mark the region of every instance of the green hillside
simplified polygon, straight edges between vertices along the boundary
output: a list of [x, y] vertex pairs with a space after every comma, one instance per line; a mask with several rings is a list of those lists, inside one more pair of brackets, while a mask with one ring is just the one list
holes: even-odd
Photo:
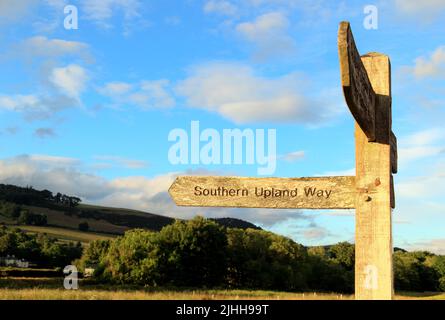
[[[55, 194], [48, 190], [37, 191], [31, 187], [23, 187], [0, 184], [0, 224], [17, 225], [27, 232], [41, 232], [54, 235], [59, 238], [84, 242], [94, 241], [96, 236], [107, 237], [124, 234], [126, 230], [138, 228], [155, 231], [159, 231], [165, 226], [175, 222], [173, 218], [141, 211], [122, 208], [105, 207], [87, 204], [82, 204], [79, 198], [59, 193]], [[260, 229], [256, 226], [243, 220], [231, 218], [213, 219], [220, 224], [229, 227]]]

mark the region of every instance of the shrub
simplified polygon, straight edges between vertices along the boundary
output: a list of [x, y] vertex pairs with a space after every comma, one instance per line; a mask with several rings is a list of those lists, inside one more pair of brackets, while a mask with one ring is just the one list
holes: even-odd
[[88, 222], [81, 222], [80, 224], [79, 222], [78, 228], [80, 231], [87, 232], [89, 230], [89, 226]]

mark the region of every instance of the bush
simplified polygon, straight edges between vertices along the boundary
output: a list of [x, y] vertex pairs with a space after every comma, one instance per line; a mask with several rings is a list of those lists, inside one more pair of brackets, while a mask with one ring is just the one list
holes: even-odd
[[23, 225], [27, 225], [44, 226], [47, 224], [47, 217], [46, 215], [34, 214], [31, 213], [27, 210], [21, 210], [20, 215], [18, 219], [18, 223]]
[[88, 222], [81, 222], [80, 224], [79, 222], [78, 229], [81, 231], [85, 232], [89, 231], [89, 226]]
[[15, 219], [19, 217], [21, 211], [21, 207], [13, 203], [2, 201], [0, 201], [0, 215], [5, 216], [5, 217]]

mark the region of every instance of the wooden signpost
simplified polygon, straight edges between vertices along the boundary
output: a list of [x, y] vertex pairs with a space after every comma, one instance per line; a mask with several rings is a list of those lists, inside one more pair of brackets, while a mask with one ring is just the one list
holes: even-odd
[[391, 126], [391, 68], [389, 58], [383, 54], [370, 53], [360, 57], [348, 22], [342, 22], [339, 29], [338, 42], [342, 86], [346, 102], [356, 122], [355, 131], [356, 153], [356, 177], [279, 178], [217, 177], [200, 177], [194, 176], [178, 177], [168, 191], [177, 205], [184, 206], [293, 209], [355, 209], [356, 215], [355, 246], [355, 299], [393, 299], [392, 226], [392, 210], [395, 206], [395, 199], [392, 173], [397, 173], [397, 141]]

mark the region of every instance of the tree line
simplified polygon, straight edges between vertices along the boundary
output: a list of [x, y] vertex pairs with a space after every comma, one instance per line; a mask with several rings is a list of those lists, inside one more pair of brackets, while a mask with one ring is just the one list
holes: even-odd
[[0, 200], [20, 205], [30, 205], [47, 207], [58, 206], [62, 206], [72, 208], [76, 207], [82, 200], [78, 197], [66, 195], [61, 193], [60, 192], [54, 195], [51, 191], [47, 190], [36, 190], [31, 186], [25, 187], [21, 187], [13, 185], [0, 184]]
[[[128, 231], [125, 235], [114, 240], [100, 240], [92, 242], [84, 251], [82, 257], [74, 263], [82, 270], [91, 267], [95, 269], [94, 276], [97, 281], [107, 283], [132, 284], [151, 286], [197, 287], [211, 288], [215, 287], [299, 291], [310, 290], [352, 293], [354, 285], [354, 245], [344, 242], [332, 246], [307, 248], [285, 237], [261, 230], [225, 228], [210, 220], [199, 217], [189, 221], [178, 221], [165, 227], [159, 233], [139, 229]], [[394, 254], [395, 287], [399, 290], [414, 291], [445, 291], [445, 257], [426, 252], [408, 252], [398, 249]]]
[[[290, 239], [264, 230], [228, 228], [220, 225], [214, 221], [198, 217], [189, 221], [177, 221], [158, 232], [136, 229], [128, 231], [124, 235], [112, 240], [95, 240], [84, 248], [78, 243], [63, 243], [44, 234], [28, 234], [17, 228], [0, 226], [0, 257], [14, 256], [18, 259], [24, 259], [40, 267], [61, 268], [74, 263], [81, 272], [88, 268], [94, 268], [94, 279], [99, 282], [113, 284], [132, 284], [156, 287], [231, 288], [296, 291], [315, 291], [352, 293], [354, 286], [355, 249], [353, 244], [343, 242], [330, 246], [306, 247]], [[395, 289], [407, 291], [445, 291], [445, 257], [424, 251], [408, 252], [401, 249], [395, 249], [394, 256]]]
[[61, 243], [56, 239], [44, 234], [28, 234], [17, 228], [11, 228], [4, 226], [0, 226], [0, 257], [14, 256], [17, 259], [23, 259], [41, 268], [62, 268], [75, 260], [81, 258], [83, 249], [80, 242], [74, 243]]

